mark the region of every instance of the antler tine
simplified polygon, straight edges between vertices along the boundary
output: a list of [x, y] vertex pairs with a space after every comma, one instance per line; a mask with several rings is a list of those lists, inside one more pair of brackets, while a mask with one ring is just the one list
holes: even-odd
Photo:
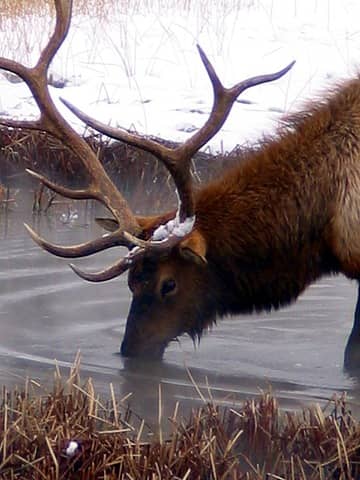
[[60, 98], [66, 107], [76, 116], [93, 129], [110, 137], [124, 142], [129, 145], [136, 147], [153, 154], [158, 158], [163, 159], [166, 163], [166, 158], [172, 155], [173, 150], [151, 139], [133, 132], [131, 133], [124, 129], [115, 128], [103, 123], [88, 115], [75, 106], [70, 102], [63, 98]]
[[25, 223], [24, 226], [34, 241], [36, 243], [45, 250], [54, 255], [65, 258], [76, 258], [88, 256], [106, 249], [117, 246], [125, 246], [130, 248], [134, 245], [130, 241], [123, 237], [120, 238], [117, 231], [104, 235], [98, 239], [82, 243], [77, 245], [67, 246], [58, 245], [47, 241], [38, 235], [29, 225]]
[[23, 81], [27, 84], [39, 107], [40, 113], [40, 119], [33, 121], [17, 121], [1, 119], [0, 123], [4, 125], [16, 128], [22, 128], [46, 131], [54, 136], [59, 137], [57, 129], [57, 122], [51, 122], [53, 110], [57, 112], [49, 93], [47, 86], [47, 71], [51, 62], [65, 39], [69, 29], [72, 9], [72, 0], [55, 0], [56, 19], [55, 28], [46, 46], [40, 55], [39, 59], [34, 68], [27, 67], [15, 61], [1, 57], [0, 60], [0, 68], [13, 73], [21, 77]]
[[40, 110], [40, 116], [38, 120], [32, 121], [23, 121], [0, 119], [0, 124], [15, 128], [21, 128], [45, 131], [56, 137], [65, 145], [78, 156], [89, 175], [90, 185], [84, 190], [71, 190], [57, 185], [39, 174], [31, 173], [44, 184], [61, 194], [73, 198], [92, 198], [98, 200], [108, 208], [116, 219], [119, 225], [117, 232], [119, 242], [123, 241], [123, 231], [127, 230], [135, 234], [141, 231], [138, 224], [126, 201], [107, 175], [98, 158], [87, 143], [66, 121], [61, 115], [55, 105], [49, 93], [47, 74], [49, 65], [65, 39], [69, 29], [72, 10], [72, 0], [54, 0], [56, 12], [56, 18], [55, 29], [35, 66], [31, 68], [9, 59], [0, 58], [0, 68], [10, 71], [20, 76], [28, 86]]
[[211, 81], [214, 93], [214, 101], [211, 113], [205, 124], [191, 137], [181, 145], [175, 148], [169, 148], [154, 140], [120, 128], [115, 128], [96, 120], [66, 101], [62, 100], [67, 107], [79, 118], [92, 128], [108, 136], [149, 152], [156, 156], [167, 168], [173, 177], [179, 196], [179, 220], [183, 222], [194, 215], [194, 203], [190, 170], [191, 157], [218, 132], [224, 123], [238, 95], [250, 87], [275, 80], [283, 76], [291, 69], [295, 62], [290, 63], [287, 67], [275, 73], [253, 77], [245, 80], [231, 88], [224, 88], [217, 75], [213, 66], [202, 49], [198, 46], [199, 54]]
[[225, 88], [220, 81], [211, 63], [202, 48], [198, 45], [197, 47], [202, 61], [207, 72], [213, 88], [214, 96], [214, 103], [209, 118], [203, 126], [178, 149], [190, 156], [191, 156], [203, 146], [220, 130], [229, 114], [232, 107], [238, 96], [247, 89], [252, 87], [258, 85], [276, 80], [285, 75], [294, 65], [295, 61], [292, 62], [284, 68], [277, 72], [270, 74], [261, 75], [249, 78], [241, 82], [230, 88]]
[[127, 255], [108, 267], [100, 271], [96, 272], [90, 272], [84, 271], [73, 264], [70, 264], [70, 266], [75, 273], [82, 278], [90, 282], [101, 282], [105, 281], [110, 280], [120, 275], [129, 269], [133, 263], [137, 261], [144, 256], [147, 250], [139, 247], [136, 247], [129, 251]]
[[61, 99], [64, 104], [80, 119], [89, 126], [97, 131], [117, 140], [122, 141], [132, 146], [137, 147], [154, 155], [165, 165], [173, 177], [177, 190], [180, 202], [180, 217], [181, 221], [193, 216], [194, 212], [194, 206], [192, 194], [190, 168], [189, 168], [191, 157], [185, 158], [181, 158], [185, 167], [182, 167], [179, 158], [178, 149], [169, 148], [162, 144], [144, 136], [139, 135], [135, 133], [131, 133], [125, 129], [115, 128], [101, 122], [88, 115], [66, 100]]
[[25, 171], [34, 178], [38, 180], [46, 186], [57, 193], [65, 197], [76, 199], [87, 199], [92, 198], [90, 194], [88, 189], [77, 189], [77, 190], [69, 188], [64, 187], [53, 182], [48, 179], [44, 176], [30, 169], [26, 168]]
[[178, 235], [171, 233], [162, 240], [143, 240], [134, 236], [127, 232], [124, 232], [124, 238], [131, 244], [135, 246], [144, 251], [151, 249], [152, 252], [165, 253], [163, 252], [169, 251], [185, 236], [180, 234]]
[[56, 20], [54, 31], [49, 41], [41, 53], [38, 61], [36, 67], [46, 75], [50, 64], [62, 44], [68, 33], [70, 26], [73, 0], [61, 0], [57, 1], [55, 0]]

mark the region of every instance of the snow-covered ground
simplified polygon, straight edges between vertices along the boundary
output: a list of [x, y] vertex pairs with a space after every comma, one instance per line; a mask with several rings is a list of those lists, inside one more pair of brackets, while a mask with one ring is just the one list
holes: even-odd
[[[225, 0], [205, 9], [203, 1], [189, 13], [184, 10], [155, 9], [151, 12], [122, 14], [119, 1], [114, 0], [114, 11], [104, 19], [74, 16], [70, 32], [51, 68], [54, 75], [65, 78], [68, 82], [63, 89], [50, 89], [54, 98], [62, 96], [99, 120], [176, 141], [184, 139], [203, 124], [211, 108], [212, 90], [196, 49], [197, 42], [203, 47], [224, 84], [228, 87], [249, 76], [277, 71], [295, 59], [297, 64], [284, 78], [273, 83], [255, 87], [242, 95], [250, 104], [237, 103], [221, 131], [209, 145], [214, 150], [230, 150], [237, 144], [255, 140], [265, 132], [272, 131], [281, 112], [295, 110], [306, 99], [317, 99], [320, 92], [342, 79], [354, 75], [360, 62], [360, 2], [355, 0], [265, 0], [243, 1], [243, 8], [233, 7], [236, 2]], [[48, 16], [37, 16], [8, 21], [0, 18], [0, 54], [29, 64], [36, 60], [40, 47], [44, 45], [51, 31], [52, 23]], [[27, 88], [21, 83], [12, 83], [0, 75], [0, 114], [19, 118], [37, 116], [37, 112]], [[83, 132], [83, 127], [59, 102], [59, 109]]]

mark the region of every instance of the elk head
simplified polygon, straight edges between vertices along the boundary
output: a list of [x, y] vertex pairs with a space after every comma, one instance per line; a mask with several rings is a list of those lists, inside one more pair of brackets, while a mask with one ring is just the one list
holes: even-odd
[[53, 244], [43, 239], [26, 224], [27, 229], [35, 242], [50, 253], [66, 258], [76, 258], [90, 255], [105, 249], [117, 246], [128, 247], [128, 254], [112, 265], [99, 272], [91, 273], [82, 271], [72, 264], [72, 269], [81, 277], [89, 281], [99, 282], [111, 279], [129, 270], [129, 286], [133, 296], [121, 350], [124, 356], [144, 356], [161, 357], [168, 343], [185, 332], [196, 338], [207, 324], [211, 324], [215, 317], [214, 299], [210, 298], [208, 286], [213, 280], [207, 264], [207, 246], [205, 238], [197, 227], [190, 167], [192, 156], [217, 133], [226, 119], [234, 102], [243, 91], [251, 87], [280, 78], [291, 68], [294, 62], [278, 72], [249, 78], [230, 88], [223, 87], [215, 71], [202, 49], [198, 47], [201, 59], [209, 76], [214, 94], [214, 103], [208, 120], [191, 138], [176, 148], [169, 148], [151, 139], [120, 129], [114, 129], [91, 118], [66, 101], [62, 100], [67, 107], [90, 127], [108, 136], [149, 152], [159, 159], [169, 171], [177, 189], [179, 204], [177, 211], [154, 217], [136, 217], [121, 194], [109, 178], [94, 152], [63, 118], [52, 101], [48, 88], [47, 73], [50, 64], [69, 31], [72, 6], [72, 0], [55, 0], [56, 23], [54, 32], [35, 66], [28, 68], [17, 62], [0, 57], [0, 68], [18, 75], [28, 85], [40, 110], [40, 118], [35, 121], [19, 121], [2, 119], [0, 123], [15, 128], [23, 128], [45, 131], [58, 139], [78, 156], [89, 175], [90, 181], [87, 189], [75, 190], [58, 185], [38, 173], [28, 170], [29, 174], [59, 194], [74, 199], [96, 199], [106, 206], [113, 218], [98, 220], [110, 233], [95, 240], [68, 247]]

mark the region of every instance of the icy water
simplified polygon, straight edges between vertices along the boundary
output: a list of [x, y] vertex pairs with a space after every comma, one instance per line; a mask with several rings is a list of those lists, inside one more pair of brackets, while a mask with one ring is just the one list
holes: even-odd
[[[128, 401], [137, 413], [155, 425], [158, 413], [159, 384], [161, 388], [163, 415], [171, 415], [177, 401], [186, 409], [199, 403], [200, 399], [189, 375], [189, 371], [206, 399], [211, 395], [223, 404], [232, 405], [271, 387], [285, 407], [289, 407], [330, 398], [333, 393], [346, 391], [356, 411], [359, 397], [359, 380], [343, 371], [343, 355], [347, 337], [351, 329], [357, 286], [342, 277], [326, 278], [314, 285], [291, 307], [269, 315], [241, 316], [220, 321], [216, 327], [202, 339], [200, 347], [195, 349], [190, 339], [184, 337], [167, 350], [163, 361], [158, 363], [125, 361], [118, 353], [125, 326], [130, 297], [125, 276], [103, 284], [90, 284], [77, 277], [69, 268], [66, 260], [58, 259], [43, 251], [32, 242], [23, 229], [24, 214], [15, 212], [0, 213], [0, 383], [9, 386], [22, 385], [27, 375], [50, 387], [56, 358], [66, 377], [77, 352], [81, 352], [83, 378], [91, 376], [100, 394], [109, 395], [109, 382], [121, 396], [132, 393]], [[101, 233], [91, 220], [92, 212], [84, 210], [76, 221], [64, 223], [59, 219], [60, 214], [26, 219], [44, 236], [59, 243], [70, 244], [92, 238]], [[113, 261], [121, 252], [118, 248], [81, 261], [82, 265], [96, 269]]]

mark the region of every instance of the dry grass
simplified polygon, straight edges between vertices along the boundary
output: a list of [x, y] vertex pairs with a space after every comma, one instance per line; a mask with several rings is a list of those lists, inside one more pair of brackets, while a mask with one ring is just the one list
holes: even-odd
[[[121, 14], [152, 13], [160, 12], [164, 14], [175, 12], [190, 13], [194, 11], [201, 11], [204, 13], [216, 9], [221, 9], [225, 14], [229, 11], [239, 11], [241, 8], [253, 6], [257, 0], [236, 0], [219, 2], [214, 0], [108, 0], [74, 0], [74, 14], [81, 14], [94, 17], [101, 19], [107, 18], [115, 10]], [[22, 17], [28, 15], [39, 14], [43, 14], [53, 8], [53, 0], [1, 0], [1, 13], [3, 17], [8, 18]]]
[[[48, 12], [54, 13], [54, 4], [53, 0], [2, 0], [1, 5], [1, 13], [3, 18], [20, 18], [32, 15], [42, 15], [50, 13]], [[114, 6], [117, 2], [114, 0], [74, 0], [74, 14], [82, 14], [88, 16], [94, 16], [100, 18], [106, 18], [107, 14], [110, 14]], [[119, 6], [124, 6], [124, 2], [120, 1]]]
[[[33, 180], [24, 170], [29, 168], [45, 175], [53, 181], [72, 187], [81, 187], [87, 184], [86, 172], [77, 157], [55, 139], [44, 133], [10, 129], [5, 127], [0, 127], [0, 204], [12, 204], [14, 191], [20, 188], [35, 189], [35, 194], [34, 202], [38, 203], [37, 195], [42, 195], [38, 182]], [[143, 205], [151, 207], [151, 212], [162, 211], [175, 205], [174, 187], [167, 170], [150, 154], [120, 142], [109, 141], [98, 135], [88, 135], [86, 131], [84, 135], [86, 140], [99, 155], [100, 160], [116, 185], [130, 202], [134, 210], [139, 213], [148, 213]], [[241, 149], [237, 149], [227, 155], [216, 157], [200, 152], [194, 158], [193, 176], [195, 183], [205, 182], [214, 177], [234, 162], [241, 158]], [[43, 206], [35, 210], [46, 210], [48, 203], [47, 198], [45, 194]], [[156, 139], [169, 145], [175, 145], [160, 139]], [[7, 188], [11, 186], [11, 194]]]
[[[81, 51], [81, 63], [88, 54], [89, 59], [96, 57], [98, 62], [102, 61], [102, 49], [109, 49], [113, 51], [112, 57], [118, 65], [123, 67], [127, 76], [132, 77], [137, 70], [138, 58], [143, 42], [148, 45], [146, 31], [142, 31], [141, 18], [150, 15], [161, 24], [159, 44], [155, 52], [150, 48], [154, 55], [149, 64], [156, 63], [158, 54], [163, 42], [172, 42], [178, 28], [183, 32], [184, 25], [180, 18], [185, 19], [185, 26], [191, 25], [189, 33], [196, 38], [205, 30], [215, 35], [218, 53], [226, 42], [227, 30], [232, 30], [237, 17], [245, 10], [259, 5], [258, 0], [228, 0], [224, 1], [210, 0], [73, 0], [73, 16], [86, 21], [89, 34], [87, 40], [88, 52]], [[3, 33], [0, 49], [1, 56], [18, 55], [23, 63], [32, 63], [41, 51], [44, 32], [51, 31], [52, 20], [54, 16], [54, 0], [1, 0], [0, 13], [0, 34]], [[56, 68], [66, 76], [69, 58], [64, 54], [62, 66], [58, 63]], [[169, 25], [165, 18], [172, 19]], [[85, 41], [80, 37], [80, 42]], [[101, 48], [97, 50], [99, 43]]]
[[[0, 412], [0, 474], [2, 479], [246, 479], [287, 479], [328, 479], [347, 480], [360, 478], [360, 426], [348, 410], [344, 398], [332, 400], [324, 410], [317, 406], [298, 413], [285, 413], [280, 411], [276, 398], [264, 393], [260, 399], [246, 401], [240, 410], [221, 409], [211, 402], [194, 411], [188, 420], [182, 421], [177, 410], [169, 421], [171, 434], [165, 440], [155, 432], [150, 432], [143, 421], [139, 421], [126, 406], [124, 400], [117, 400], [110, 385], [109, 401], [98, 398], [90, 379], [81, 385], [78, 359], [65, 382], [57, 369], [52, 392], [47, 392], [34, 381], [27, 381], [23, 391], [17, 390], [10, 392], [3, 388]], [[72, 455], [67, 451], [70, 441], [76, 441], [78, 446]]]

